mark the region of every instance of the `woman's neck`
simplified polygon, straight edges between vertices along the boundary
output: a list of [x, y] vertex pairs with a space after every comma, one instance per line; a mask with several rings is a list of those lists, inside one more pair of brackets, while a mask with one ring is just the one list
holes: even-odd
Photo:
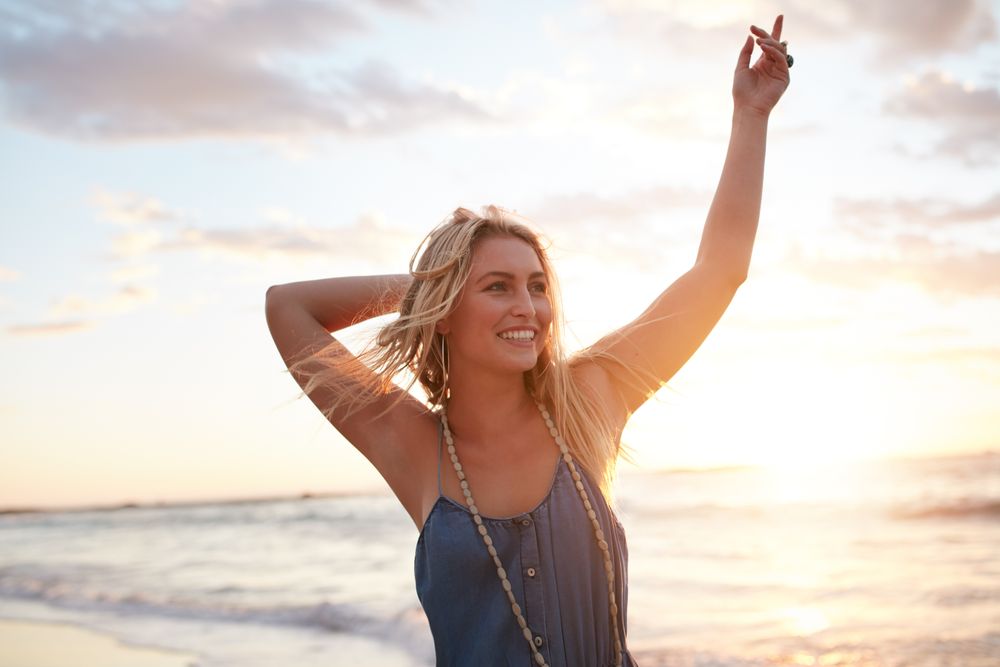
[[504, 378], [483, 376], [479, 374], [475, 378], [449, 377], [450, 396], [447, 406], [449, 427], [454, 435], [469, 443], [487, 444], [507, 441], [514, 430], [533, 414], [537, 414], [537, 407], [524, 386], [523, 375], [508, 376]]

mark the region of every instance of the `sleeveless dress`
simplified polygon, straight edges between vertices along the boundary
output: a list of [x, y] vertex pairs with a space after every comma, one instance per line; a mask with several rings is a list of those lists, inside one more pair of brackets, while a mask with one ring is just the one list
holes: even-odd
[[[516, 599], [534, 636], [534, 643], [550, 667], [613, 667], [615, 663], [604, 561], [569, 468], [560, 455], [549, 492], [536, 508], [526, 513], [504, 518], [481, 516], [506, 571]], [[538, 667], [513, 612], [492, 560], [466, 506], [445, 495], [441, 483], [442, 444], [439, 437], [438, 483], [439, 495], [422, 528], [416, 545], [415, 574], [417, 595], [426, 614], [434, 640], [437, 667]], [[614, 565], [619, 634], [624, 651], [622, 667], [639, 667], [626, 648], [628, 554], [624, 528], [588, 475], [576, 465], [607, 541]]]

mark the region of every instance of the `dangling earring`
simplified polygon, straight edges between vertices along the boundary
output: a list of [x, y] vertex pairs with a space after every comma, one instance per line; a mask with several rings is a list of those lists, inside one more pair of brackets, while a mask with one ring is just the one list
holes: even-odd
[[442, 383], [441, 390], [441, 400], [443, 405], [450, 396], [450, 390], [448, 386], [448, 364], [445, 345], [445, 336], [440, 333], [441, 355]]

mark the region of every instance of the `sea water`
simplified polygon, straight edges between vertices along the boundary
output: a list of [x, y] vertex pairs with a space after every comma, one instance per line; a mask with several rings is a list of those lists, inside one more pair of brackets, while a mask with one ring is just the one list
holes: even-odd
[[[617, 512], [627, 532], [629, 551], [628, 645], [641, 667], [757, 667], [767, 665], [809, 665], [875, 667], [1000, 666], [1000, 452], [975, 455], [830, 465], [811, 468], [731, 468], [702, 471], [621, 471], [617, 489]], [[433, 665], [433, 642], [414, 590], [413, 561], [417, 530], [389, 491], [384, 494], [77, 511], [0, 514], [0, 618], [70, 622], [140, 644], [184, 650], [198, 655], [198, 667], [332, 666], [421, 667]]]

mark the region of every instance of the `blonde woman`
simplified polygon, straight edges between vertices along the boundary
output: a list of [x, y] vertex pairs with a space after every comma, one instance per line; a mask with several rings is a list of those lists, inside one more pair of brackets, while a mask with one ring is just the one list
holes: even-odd
[[[759, 215], [768, 115], [788, 85], [791, 59], [780, 40], [782, 17], [777, 17], [772, 33], [751, 26], [764, 53], [751, 68], [752, 38], [748, 37], [739, 55], [733, 86], [734, 114], [728, 154], [693, 267], [668, 287], [637, 319], [571, 356], [563, 348], [559, 288], [540, 236], [527, 221], [492, 205], [477, 214], [461, 207], [428, 234], [414, 254], [408, 274], [334, 278], [277, 285], [267, 291], [266, 314], [272, 336], [293, 377], [323, 414], [379, 471], [417, 527], [416, 587], [432, 631], [438, 666], [601, 667], [637, 665], [626, 646], [628, 553], [625, 533], [612, 508], [611, 483], [617, 458], [625, 454], [619, 439], [630, 415], [687, 361], [716, 324], [747, 275]], [[330, 334], [363, 320], [398, 310], [399, 316], [379, 330], [371, 346], [356, 357]], [[415, 382], [422, 386], [425, 401], [409, 393]], [[403, 388], [393, 380], [409, 376]]]

